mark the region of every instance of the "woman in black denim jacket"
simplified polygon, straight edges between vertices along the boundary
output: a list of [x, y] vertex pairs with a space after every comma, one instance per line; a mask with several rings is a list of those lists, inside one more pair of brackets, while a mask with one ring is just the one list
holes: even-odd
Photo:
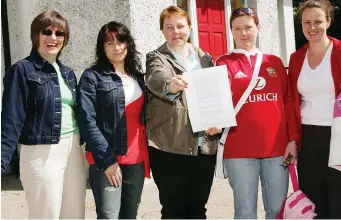
[[63, 65], [58, 59], [63, 48], [67, 45], [69, 38], [69, 29], [67, 20], [55, 11], [47, 11], [38, 15], [32, 22], [31, 27], [32, 53], [28, 57], [12, 65], [6, 72], [4, 79], [4, 86], [1, 117], [1, 166], [2, 172], [6, 168], [19, 142], [21, 146], [20, 159], [20, 178], [24, 189], [29, 211], [29, 218], [74, 218], [83, 219], [85, 215], [85, 201], [86, 175], [75, 112], [76, 85], [77, 81], [73, 70]]
[[78, 102], [80, 133], [86, 144], [86, 157], [90, 165], [89, 172], [89, 177], [96, 204], [97, 219], [136, 219], [138, 207], [140, 202], [144, 181], [144, 177], [150, 177], [145, 130], [145, 110], [147, 97], [139, 54], [136, 50], [134, 41], [127, 27], [119, 22], [112, 21], [104, 25], [99, 32], [97, 40], [95, 64], [84, 72], [79, 83]]

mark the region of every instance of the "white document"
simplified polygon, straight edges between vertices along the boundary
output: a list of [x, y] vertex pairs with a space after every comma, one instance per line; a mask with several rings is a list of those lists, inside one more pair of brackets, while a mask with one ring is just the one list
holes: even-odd
[[185, 72], [183, 74], [188, 84], [188, 88], [185, 89], [185, 94], [187, 101], [189, 116], [193, 132], [197, 132], [206, 130], [212, 127], [223, 128], [237, 125], [235, 115], [228, 76], [226, 66], [218, 66], [216, 67], [207, 68]]

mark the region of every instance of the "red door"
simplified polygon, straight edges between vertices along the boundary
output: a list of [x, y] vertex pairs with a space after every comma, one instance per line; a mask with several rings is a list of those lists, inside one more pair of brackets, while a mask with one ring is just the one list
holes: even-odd
[[198, 27], [199, 42], [200, 48], [209, 53], [216, 59], [227, 51], [226, 42], [226, 31], [224, 11], [224, 0], [196, 0], [197, 11]]

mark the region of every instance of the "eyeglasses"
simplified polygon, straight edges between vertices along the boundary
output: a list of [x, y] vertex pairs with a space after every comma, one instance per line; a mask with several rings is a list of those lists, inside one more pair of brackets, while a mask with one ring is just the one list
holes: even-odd
[[[42, 30], [41, 33], [46, 36], [51, 36], [53, 33], [54, 32], [50, 29], [44, 29], [46, 30]], [[55, 36], [60, 37], [65, 37], [65, 32], [61, 31], [55, 31]]]
[[238, 8], [232, 11], [232, 16], [235, 16], [240, 14], [240, 12], [247, 14], [256, 14], [254, 9], [245, 7], [241, 7], [239, 8]]

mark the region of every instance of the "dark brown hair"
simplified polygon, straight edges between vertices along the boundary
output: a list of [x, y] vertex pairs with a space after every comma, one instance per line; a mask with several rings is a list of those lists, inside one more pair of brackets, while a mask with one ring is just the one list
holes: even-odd
[[69, 28], [67, 20], [58, 13], [59, 12], [53, 11], [45, 11], [35, 17], [31, 24], [31, 35], [30, 35], [32, 43], [32, 49], [36, 49], [36, 51], [39, 47], [40, 32], [50, 26], [52, 26], [56, 27], [65, 33], [65, 35], [63, 43], [63, 47], [67, 45], [69, 38], [70, 35]]
[[140, 53], [136, 49], [136, 45], [130, 31], [127, 26], [119, 22], [115, 21], [111, 21], [104, 25], [103, 25], [98, 34], [97, 40], [96, 51], [96, 60], [93, 67], [101, 71], [114, 67], [113, 66], [106, 55], [104, 49], [104, 44], [109, 41], [113, 41], [114, 35], [119, 42], [126, 42], [127, 46], [127, 56], [125, 57], [124, 68], [128, 75], [132, 76], [135, 78], [143, 73], [141, 60]]
[[249, 8], [255, 13], [247, 13], [243, 12], [242, 8], [238, 8], [234, 10], [233, 10], [232, 14], [230, 18], [230, 27], [232, 31], [232, 24], [233, 20], [237, 18], [237, 17], [246, 16], [250, 16], [254, 21], [257, 26], [259, 25], [259, 19], [257, 15], [256, 14], [256, 9], [254, 8]]
[[160, 30], [163, 30], [164, 21], [166, 18], [170, 18], [173, 15], [179, 15], [185, 18], [186, 18], [187, 22], [189, 27], [191, 27], [191, 21], [187, 12], [181, 9], [180, 7], [176, 6], [169, 6], [162, 11], [160, 15]]
[[325, 13], [327, 21], [328, 20], [333, 18], [333, 13], [334, 9], [331, 3], [327, 0], [308, 0], [306, 1], [301, 3], [299, 7], [299, 9], [301, 17], [302, 17], [303, 11], [308, 8], [319, 8], [323, 10]]

